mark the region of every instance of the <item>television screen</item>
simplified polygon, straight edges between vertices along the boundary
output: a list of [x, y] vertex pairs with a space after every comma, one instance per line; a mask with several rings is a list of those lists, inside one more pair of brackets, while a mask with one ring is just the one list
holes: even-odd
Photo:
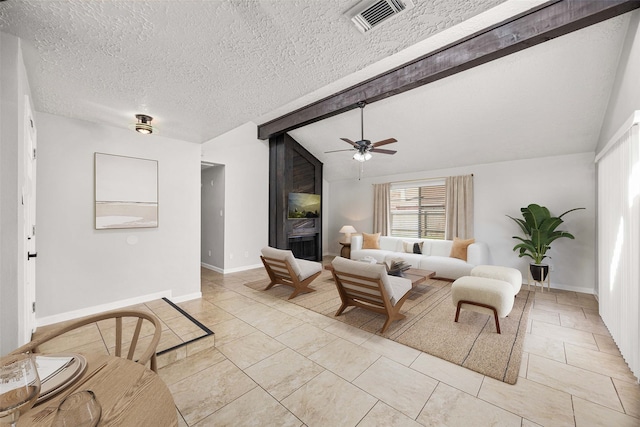
[[321, 196], [316, 194], [296, 193], [289, 193], [288, 198], [288, 219], [320, 218], [320, 202]]

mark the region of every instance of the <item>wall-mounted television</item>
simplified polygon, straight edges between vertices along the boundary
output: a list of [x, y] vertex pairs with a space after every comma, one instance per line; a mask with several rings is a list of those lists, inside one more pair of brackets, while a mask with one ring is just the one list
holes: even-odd
[[289, 193], [288, 198], [288, 219], [299, 219], [320, 218], [320, 208], [321, 196], [317, 194], [297, 193]]

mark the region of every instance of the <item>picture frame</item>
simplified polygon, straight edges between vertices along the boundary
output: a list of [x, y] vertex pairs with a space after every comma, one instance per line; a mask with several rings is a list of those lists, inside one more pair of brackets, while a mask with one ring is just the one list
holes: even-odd
[[95, 230], [109, 229], [158, 228], [158, 161], [96, 152], [94, 158]]

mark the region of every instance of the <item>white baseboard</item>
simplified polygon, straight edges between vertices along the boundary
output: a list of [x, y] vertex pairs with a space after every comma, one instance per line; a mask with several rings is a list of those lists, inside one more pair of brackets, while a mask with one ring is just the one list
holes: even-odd
[[[563, 290], [582, 293], [588, 294], [595, 295], [595, 289], [586, 287], [581, 287], [561, 284], [555, 283], [551, 283], [549, 288]], [[524, 282], [522, 287], [527, 286], [527, 282]], [[531, 286], [534, 287], [533, 283]]]
[[206, 263], [202, 263], [201, 261], [201, 266], [209, 270], [211, 270], [219, 273], [224, 274], [224, 270], [218, 267]]
[[263, 264], [257, 264], [246, 266], [239, 267], [228, 269], [221, 269], [221, 268], [204, 263], [201, 263], [201, 266], [210, 270], [215, 271], [222, 274], [226, 274], [244, 271], [263, 267]]
[[262, 263], [258, 264], [257, 264], [239, 267], [228, 269], [224, 269], [223, 274], [226, 274], [238, 272], [255, 269], [258, 268], [264, 268], [264, 266]]
[[201, 292], [197, 292], [195, 293], [189, 294], [178, 297], [167, 298], [172, 302], [176, 304], [195, 299], [197, 299], [202, 297], [202, 293]]
[[141, 296], [113, 302], [71, 311], [54, 315], [38, 318], [36, 318], [36, 323], [37, 327], [75, 319], [107, 311], [114, 310], [163, 298], [163, 297], [170, 298], [171, 296], [171, 291], [160, 292]]

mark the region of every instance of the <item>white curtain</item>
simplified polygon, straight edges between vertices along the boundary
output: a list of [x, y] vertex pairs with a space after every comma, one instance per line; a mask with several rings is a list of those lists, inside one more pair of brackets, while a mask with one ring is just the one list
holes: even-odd
[[636, 121], [620, 138], [614, 139], [596, 159], [598, 181], [597, 185], [598, 273], [598, 289], [600, 314], [625, 360], [636, 377], [640, 379], [640, 319], [639, 314], [640, 300], [639, 295], [640, 231], [640, 143], [638, 124]]
[[451, 240], [455, 237], [466, 239], [474, 237], [473, 220], [474, 215], [473, 180], [473, 175], [447, 177], [445, 183], [446, 190], [445, 209], [446, 218], [445, 235], [445, 239]]
[[374, 190], [373, 222], [373, 233], [380, 233], [384, 236], [388, 235], [390, 227], [390, 183], [383, 183], [381, 184], [373, 184]]

